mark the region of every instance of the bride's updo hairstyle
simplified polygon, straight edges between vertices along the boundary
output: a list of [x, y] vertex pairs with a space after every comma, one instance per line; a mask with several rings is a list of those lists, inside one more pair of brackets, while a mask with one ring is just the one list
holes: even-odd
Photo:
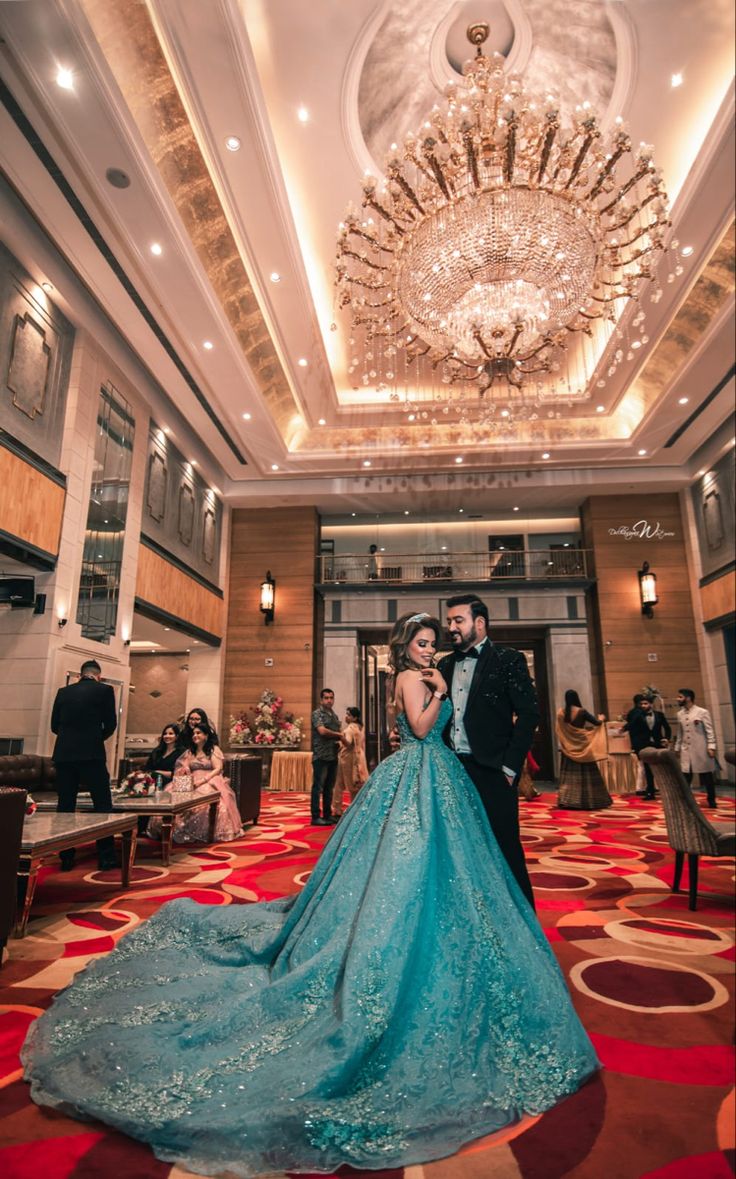
[[430, 629], [434, 632], [437, 648], [440, 644], [442, 635], [441, 624], [437, 618], [425, 613], [405, 614], [398, 619], [394, 626], [389, 639], [389, 664], [395, 674], [413, 667], [408, 657], [408, 646], [421, 629]]

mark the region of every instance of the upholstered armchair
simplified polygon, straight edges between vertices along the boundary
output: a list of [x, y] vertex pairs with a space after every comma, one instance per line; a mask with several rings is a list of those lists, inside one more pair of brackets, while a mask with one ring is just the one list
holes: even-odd
[[675, 867], [673, 891], [679, 891], [685, 853], [688, 857], [689, 881], [689, 908], [694, 911], [697, 906], [698, 865], [700, 856], [716, 857], [736, 855], [736, 828], [715, 827], [702, 813], [672, 751], [651, 748], [641, 751], [640, 759], [651, 766], [656, 786], [659, 791], [663, 805], [669, 843], [675, 852]]

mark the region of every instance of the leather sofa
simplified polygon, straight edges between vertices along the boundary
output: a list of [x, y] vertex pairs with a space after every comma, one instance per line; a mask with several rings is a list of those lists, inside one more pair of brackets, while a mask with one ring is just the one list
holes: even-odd
[[[0, 964], [2, 963], [3, 953], [6, 942], [15, 924], [16, 914], [18, 867], [27, 794], [26, 790], [15, 786], [7, 786], [0, 784]], [[1, 758], [3, 762], [15, 758]]]
[[51, 758], [34, 754], [0, 755], [0, 786], [13, 786], [20, 787], [29, 792], [55, 790], [56, 771]]

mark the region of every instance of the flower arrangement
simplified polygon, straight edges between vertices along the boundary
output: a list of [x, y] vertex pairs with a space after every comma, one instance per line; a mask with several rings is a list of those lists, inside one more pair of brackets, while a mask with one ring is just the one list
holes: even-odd
[[25, 816], [31, 816], [36, 812], [37, 808], [37, 804], [30, 793], [28, 793], [26, 798], [25, 809]]
[[229, 739], [231, 746], [250, 744], [298, 746], [301, 741], [303, 720], [283, 710], [283, 699], [269, 688], [261, 693], [258, 701], [250, 713], [245, 711], [230, 719]]
[[119, 796], [134, 797], [147, 797], [156, 793], [157, 784], [155, 776], [144, 771], [134, 771], [125, 777], [114, 792]]

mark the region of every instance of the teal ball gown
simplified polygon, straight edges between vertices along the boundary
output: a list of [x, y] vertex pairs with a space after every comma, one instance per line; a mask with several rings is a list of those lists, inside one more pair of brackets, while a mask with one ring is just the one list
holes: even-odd
[[419, 741], [401, 716], [402, 748], [375, 770], [333, 833], [302, 892], [275, 902], [218, 908], [173, 900], [80, 974], [35, 1023], [23, 1051], [34, 1100], [83, 1119], [97, 1119], [149, 1144], [158, 1157], [206, 1175], [258, 1176], [276, 1171], [332, 1172], [343, 1163], [364, 1169], [383, 1169], [446, 1157], [468, 1141], [545, 1110], [578, 1088], [599, 1066], [544, 934], [499, 851], [475, 788], [440, 736], [451, 706], [446, 701], [431, 732]]

